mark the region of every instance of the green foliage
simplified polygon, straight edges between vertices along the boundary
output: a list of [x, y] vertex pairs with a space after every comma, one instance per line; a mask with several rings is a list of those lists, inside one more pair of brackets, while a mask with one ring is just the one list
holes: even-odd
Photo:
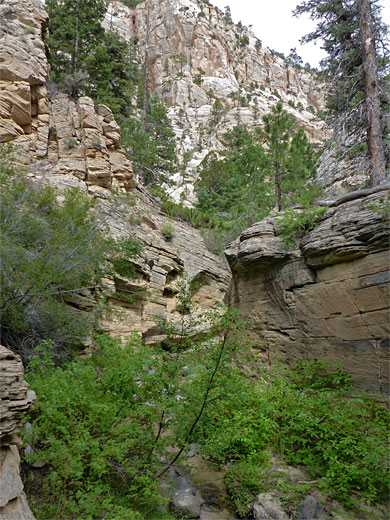
[[[323, 73], [329, 83], [327, 91], [327, 115], [330, 122], [337, 127], [339, 120], [344, 130], [354, 135], [354, 142], [358, 141], [366, 126], [366, 114], [361, 102], [364, 98], [364, 74], [362, 62], [362, 47], [359, 22], [359, 2], [348, 0], [303, 0], [296, 8], [294, 12], [295, 16], [308, 13], [312, 20], [318, 21], [316, 28], [302, 39], [303, 42], [319, 41], [328, 55], [321, 62]], [[382, 91], [385, 93], [390, 63], [387, 50], [388, 42], [388, 28], [381, 20], [381, 6], [376, 2], [370, 2], [374, 20], [373, 32], [375, 39], [379, 77], [382, 84]], [[382, 109], [384, 114], [388, 109], [388, 100], [384, 94], [382, 98]]]
[[50, 474], [41, 492], [38, 517], [47, 519], [88, 518], [107, 518], [118, 520], [122, 518], [148, 518], [161, 502], [157, 490], [157, 481], [153, 480], [154, 460], [148, 460], [148, 453], [154, 441], [153, 425], [159, 412], [152, 404], [159, 401], [160, 384], [156, 385], [155, 378], [152, 374], [160, 362], [153, 359], [152, 352], [135, 338], [127, 346], [122, 346], [116, 341], [102, 336], [97, 338], [98, 349], [92, 357], [83, 362], [76, 360], [61, 368], [55, 368], [47, 353], [35, 357], [30, 364], [31, 371], [25, 376], [37, 394], [37, 403], [32, 418], [33, 427], [24, 440], [39, 449], [29, 460], [40, 460], [49, 464]]
[[202, 79], [202, 75], [199, 73], [195, 74], [195, 75], [193, 80], [195, 84], [200, 86], [201, 85], [203, 80]]
[[240, 37], [239, 42], [240, 47], [246, 47], [249, 43], [249, 37], [246, 35], [242, 35], [244, 36]]
[[145, 0], [122, 0], [122, 3], [127, 6], [131, 8], [135, 8], [138, 4], [142, 3]]
[[[43, 344], [31, 361], [27, 379], [37, 394], [37, 405], [30, 419], [33, 425], [26, 433], [25, 439], [35, 450], [29, 461], [38, 460], [47, 464], [50, 472], [36, 505], [41, 519], [92, 518], [163, 518], [156, 511], [161, 501], [157, 491], [158, 481], [178, 459], [201, 427], [204, 414], [216, 397], [225, 393], [223, 385], [228, 381], [235, 354], [241, 346], [236, 334], [242, 329], [235, 312], [219, 310], [201, 315], [193, 315], [192, 295], [197, 289], [196, 285], [183, 281], [178, 284], [178, 305], [179, 321], [171, 322], [159, 318], [157, 322], [166, 338], [158, 347], [142, 345], [139, 338], [135, 337], [125, 346], [114, 340], [101, 335], [95, 339], [97, 347], [91, 356], [83, 361], [75, 360], [60, 368], [52, 362], [49, 343]], [[208, 331], [198, 336], [196, 329], [201, 321]]]
[[[78, 345], [89, 332], [99, 312], [95, 290], [102, 285], [102, 278], [108, 274], [108, 259], [115, 255], [121, 255], [128, 258], [137, 252], [129, 249], [124, 241], [118, 243], [103, 238], [92, 210], [94, 202], [77, 190], [66, 190], [59, 204], [56, 191], [42, 182], [31, 181], [14, 166], [11, 147], [2, 145], [0, 151], [2, 158], [0, 162], [0, 182], [2, 194], [2, 202], [0, 207], [2, 268], [0, 282], [0, 319], [3, 344], [22, 355], [25, 361], [34, 350], [35, 344], [44, 339], [53, 340], [56, 346], [56, 355], [61, 356], [73, 346]], [[72, 304], [72, 298], [81, 299], [91, 310], [88, 324], [82, 314]]]
[[297, 388], [306, 389], [346, 389], [352, 386], [352, 379], [350, 375], [338, 367], [324, 361], [316, 359], [306, 362], [298, 362], [295, 367], [295, 369], [291, 374], [290, 379]]
[[175, 232], [175, 228], [172, 222], [165, 222], [162, 228], [162, 232], [163, 236], [166, 241], [171, 241], [173, 237]]
[[296, 210], [294, 209], [286, 209], [278, 220], [276, 232], [283, 237], [286, 245], [292, 245], [295, 239], [303, 237], [305, 233], [314, 229], [320, 222], [327, 209], [324, 207], [318, 207], [306, 206], [305, 208]]
[[71, 96], [76, 97], [81, 93], [91, 96], [97, 103], [108, 104], [115, 114], [128, 114], [138, 77], [138, 68], [134, 42], [128, 43], [121, 39], [118, 34], [112, 31], [105, 31], [101, 24], [106, 8], [105, 2], [101, 0], [66, 1], [49, 0], [47, 4], [50, 34], [48, 41], [51, 52], [51, 77], [61, 88], [66, 90]]
[[220, 465], [228, 463], [227, 483], [229, 491], [236, 504], [244, 513], [246, 508], [266, 479], [259, 476], [268, 457], [264, 450], [275, 449], [291, 464], [309, 466], [320, 475], [319, 486], [346, 505], [352, 505], [351, 491], [361, 491], [364, 501], [371, 503], [375, 500], [386, 499], [389, 468], [386, 457], [388, 446], [388, 415], [383, 408], [364, 396], [350, 396], [345, 393], [350, 390], [351, 378], [338, 368], [317, 360], [306, 363], [300, 363], [296, 369], [289, 371], [262, 371], [260, 380], [243, 382], [237, 374], [230, 379], [230, 391], [220, 396], [212, 408], [208, 409], [199, 436], [205, 454]]
[[225, 483], [229, 494], [234, 504], [236, 511], [240, 517], [244, 517], [250, 513], [252, 504], [255, 496], [263, 491], [263, 466], [267, 461], [265, 456], [264, 458], [258, 457], [249, 458], [231, 465], [228, 470], [225, 477]]
[[[305, 186], [309, 180], [313, 183], [318, 155], [302, 130], [297, 130], [292, 119], [279, 102], [266, 117], [264, 131], [248, 131], [243, 125], [238, 125], [223, 135], [222, 142], [226, 149], [221, 153], [210, 152], [200, 165], [198, 179], [194, 185], [198, 200], [196, 206], [197, 214], [203, 216], [197, 221], [204, 222], [209, 229], [204, 231], [204, 236], [214, 252], [222, 252], [226, 245], [237, 237], [242, 230], [265, 217], [277, 203], [282, 207], [294, 202], [299, 198], [308, 198], [313, 189]], [[273, 180], [275, 188], [270, 184]]]
[[134, 117], [129, 117], [121, 120], [122, 138], [122, 144], [131, 156], [135, 173], [144, 178], [144, 183], [148, 186], [160, 185], [164, 182], [168, 182], [168, 175], [174, 173], [177, 168], [177, 160], [175, 135], [165, 107], [157, 98], [152, 98], [149, 102], [147, 108], [147, 131], [144, 130], [140, 121]]
[[388, 193], [386, 197], [380, 197], [379, 202], [379, 204], [371, 204], [367, 206], [370, 210], [380, 215], [384, 223], [388, 225], [390, 224], [390, 193]]

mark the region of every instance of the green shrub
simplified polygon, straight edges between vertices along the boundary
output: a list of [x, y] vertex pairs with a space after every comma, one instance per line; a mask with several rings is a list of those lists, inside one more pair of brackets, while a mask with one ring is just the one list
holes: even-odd
[[[193, 334], [194, 326], [199, 322], [191, 314], [191, 287], [184, 283], [180, 289], [178, 311], [182, 317], [179, 323], [160, 320], [161, 331], [167, 336], [161, 346], [143, 346], [138, 338], [134, 338], [125, 346], [103, 335], [96, 338], [97, 349], [85, 360], [75, 360], [62, 367], [55, 367], [48, 342], [41, 346], [31, 361], [26, 378], [37, 394], [37, 404], [29, 419], [33, 425], [25, 434], [25, 440], [36, 452], [28, 458], [29, 463], [37, 460], [46, 463], [48, 470], [46, 482], [39, 490], [39, 497], [35, 507], [40, 519], [66, 520], [70, 518], [111, 519], [130, 518], [163, 518], [156, 511], [161, 501], [157, 488], [159, 480], [178, 459], [195, 436], [203, 421], [203, 415], [217, 396], [226, 393], [222, 387], [229, 378], [233, 354], [240, 346], [233, 336], [241, 327], [234, 312], [216, 312], [204, 314], [201, 318], [210, 332], [199, 337]], [[34, 490], [28, 490], [30, 497], [34, 498]], [[185, 371], [190, 376], [183, 378]]]
[[[37, 344], [43, 340], [52, 340], [55, 345], [54, 354], [58, 357], [66, 357], [73, 346], [78, 346], [91, 331], [100, 312], [95, 291], [95, 287], [101, 287], [103, 278], [111, 273], [109, 260], [114, 257], [117, 264], [120, 258], [128, 260], [131, 256], [140, 253], [139, 248], [131, 238], [117, 242], [103, 237], [93, 213], [94, 201], [77, 190], [66, 190], [60, 204], [57, 199], [57, 192], [46, 184], [28, 179], [25, 174], [17, 169], [12, 159], [12, 149], [3, 145], [0, 149], [0, 181], [2, 196], [0, 211], [1, 237], [0, 253], [2, 264], [0, 283], [0, 319], [3, 344], [23, 356], [25, 363]], [[72, 305], [74, 297], [81, 298], [90, 309], [87, 321], [84, 314], [77, 311], [77, 305]]]
[[[115, 341], [101, 336], [97, 340], [99, 348], [95, 355], [84, 362], [76, 360], [61, 368], [55, 368], [49, 352], [40, 350], [31, 362], [26, 378], [37, 394], [36, 406], [32, 416], [32, 427], [25, 440], [37, 448], [37, 453], [29, 458], [30, 462], [37, 459], [46, 462], [50, 468], [50, 473], [43, 492], [47, 497], [57, 497], [52, 505], [48, 499], [45, 511], [40, 510], [41, 518], [68, 518], [76, 514], [78, 518], [121, 518], [111, 513], [118, 507], [123, 507], [124, 518], [144, 518], [133, 514], [133, 508], [152, 509], [158, 505], [158, 495], [155, 482], [152, 478], [152, 461], [146, 459], [154, 438], [153, 427], [158, 411], [151, 405], [145, 404], [147, 399], [154, 402], [158, 395], [159, 385], [152, 384], [153, 377], [149, 373], [155, 369], [157, 364], [136, 338], [123, 348]], [[138, 376], [145, 371], [141, 384]]]
[[225, 481], [228, 492], [240, 517], [250, 514], [251, 506], [256, 495], [263, 491], [263, 486], [264, 478], [263, 473], [264, 471], [263, 466], [267, 464], [267, 456], [251, 458], [241, 461], [230, 466], [225, 476]]
[[290, 208], [286, 209], [278, 220], [277, 224], [276, 233], [282, 236], [286, 245], [291, 245], [294, 243], [294, 239], [301, 238], [308, 232], [314, 229], [318, 226], [327, 209], [326, 207], [305, 207], [307, 208], [296, 210]]
[[346, 395], [346, 391], [350, 392], [350, 377], [337, 367], [316, 360], [308, 363], [300, 363], [295, 371], [262, 371], [260, 382], [246, 381], [239, 374], [231, 375], [225, 395], [219, 395], [212, 408], [207, 410], [198, 437], [204, 454], [219, 465], [233, 465], [227, 476], [229, 492], [240, 508], [245, 506], [254, 490], [246, 489], [246, 479], [261, 469], [261, 464], [253, 466], [253, 461], [258, 457], [265, 461], [265, 449], [277, 450], [290, 464], [309, 466], [320, 475], [319, 487], [348, 506], [352, 504], [351, 491], [358, 491], [367, 503], [386, 498], [389, 467], [386, 456], [388, 448], [388, 415], [386, 411], [367, 397]]
[[162, 227], [162, 234], [164, 238], [164, 240], [169, 241], [171, 241], [173, 237], [175, 232], [175, 228], [173, 224], [170, 222], [165, 222], [163, 226]]

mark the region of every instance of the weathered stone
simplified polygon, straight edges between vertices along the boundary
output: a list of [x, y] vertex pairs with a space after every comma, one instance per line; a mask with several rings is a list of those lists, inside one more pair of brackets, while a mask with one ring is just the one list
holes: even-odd
[[179, 476], [175, 482], [175, 490], [172, 495], [170, 504], [171, 510], [177, 514], [184, 515], [190, 518], [199, 518], [201, 508], [199, 499], [197, 498], [195, 490], [184, 476]]
[[253, 516], [255, 520], [289, 520], [288, 516], [282, 509], [280, 502], [278, 498], [275, 494], [271, 493], [262, 493], [257, 495], [253, 504], [252, 508]]
[[4, 507], [9, 501], [20, 496], [23, 490], [23, 484], [20, 477], [19, 469], [20, 457], [16, 446], [5, 447], [0, 447], [0, 508]]
[[[0, 412], [0, 440], [11, 433], [18, 430], [24, 414], [30, 407], [35, 398], [35, 392], [28, 390], [28, 386], [23, 377], [23, 367], [20, 357], [4, 347], [0, 345]], [[5, 444], [3, 439], [2, 444]]]
[[35, 520], [25, 498], [19, 467], [20, 459], [17, 447], [20, 442], [16, 434], [19, 429], [24, 414], [32, 405], [35, 398], [35, 392], [28, 390], [28, 385], [23, 378], [23, 367], [20, 357], [4, 347], [0, 345], [0, 469], [0, 520]]
[[298, 520], [314, 520], [318, 518], [321, 511], [322, 507], [316, 498], [311, 495], [305, 496], [305, 498], [301, 506], [299, 511]]
[[227, 257], [233, 271], [234, 281], [233, 301], [239, 305], [242, 316], [251, 320], [254, 327], [254, 339], [260, 349], [267, 352], [267, 358], [271, 363], [277, 360], [292, 364], [298, 360], [316, 358], [341, 364], [344, 369], [351, 374], [355, 383], [373, 392], [388, 392], [388, 347], [386, 341], [390, 333], [389, 307], [390, 301], [389, 248], [389, 228], [375, 208], [379, 206], [383, 191], [330, 208], [319, 226], [309, 233], [295, 246], [285, 247], [282, 240], [271, 230], [278, 224], [275, 219], [269, 218], [245, 231], [227, 250]]

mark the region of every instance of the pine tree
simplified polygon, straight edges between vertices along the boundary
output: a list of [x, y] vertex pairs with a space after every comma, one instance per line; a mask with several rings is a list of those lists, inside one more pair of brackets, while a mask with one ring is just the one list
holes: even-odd
[[135, 45], [134, 41], [129, 43], [121, 39], [118, 34], [112, 31], [105, 31], [101, 24], [106, 9], [104, 0], [66, 0], [62, 2], [58, 0], [49, 0], [47, 4], [50, 23], [50, 31], [49, 44], [51, 52], [51, 78], [73, 97], [84, 94], [93, 98], [95, 102], [106, 104], [111, 108], [116, 116], [127, 116], [131, 111], [131, 106], [138, 79], [138, 66]]
[[274, 180], [278, 209], [282, 210], [282, 175], [285, 176], [287, 172], [287, 161], [293, 127], [293, 121], [292, 116], [283, 109], [282, 105], [279, 101], [271, 110], [271, 112], [263, 117], [264, 129], [260, 133], [260, 137], [267, 148], [267, 154]]
[[[88, 59], [94, 52], [99, 43], [104, 40], [105, 33], [101, 23], [106, 9], [104, 0], [48, 0], [47, 5], [49, 16], [49, 26], [50, 34], [48, 42], [51, 53], [51, 74], [53, 79], [62, 87], [66, 86], [76, 74], [82, 71], [90, 75], [91, 71], [87, 64]], [[71, 95], [77, 95], [77, 91], [71, 88]]]
[[[382, 132], [379, 131], [380, 122], [372, 134], [376, 135], [375, 145], [369, 144], [373, 137], [370, 133], [372, 126], [370, 112], [366, 107], [376, 105], [376, 122], [380, 119], [379, 108], [380, 82], [382, 84], [388, 74], [389, 60], [386, 54], [387, 27], [380, 21], [380, 6], [367, 0], [305, 0], [296, 7], [294, 14], [297, 16], [303, 13], [309, 13], [312, 19], [318, 21], [317, 28], [301, 40], [307, 42], [321, 40], [323, 49], [329, 54], [321, 64], [330, 81], [330, 87], [327, 99], [328, 118], [333, 127], [342, 138], [345, 144], [350, 139], [349, 150], [361, 150], [362, 137], [368, 128], [367, 141], [372, 169], [371, 183], [375, 184], [384, 179], [383, 158], [379, 159], [381, 174], [376, 173], [378, 160], [373, 159], [373, 149], [378, 150], [383, 149], [382, 136], [384, 126], [382, 121]], [[364, 57], [367, 39], [371, 40], [370, 66]], [[368, 94], [367, 87], [368, 83], [377, 85], [374, 97]], [[367, 72], [378, 68], [378, 75], [367, 80]], [[366, 33], [361, 29], [363, 20], [368, 21], [365, 25]], [[368, 14], [372, 7], [372, 16]], [[366, 14], [363, 16], [363, 7]], [[367, 37], [367, 29], [370, 33]]]

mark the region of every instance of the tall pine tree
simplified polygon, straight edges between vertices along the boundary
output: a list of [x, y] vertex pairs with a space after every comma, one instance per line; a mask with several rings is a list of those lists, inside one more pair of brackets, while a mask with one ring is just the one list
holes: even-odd
[[[382, 138], [385, 131], [385, 126], [380, 113], [380, 95], [384, 93], [384, 83], [389, 73], [389, 60], [386, 50], [387, 27], [381, 22], [379, 5], [368, 0], [305, 0], [296, 7], [294, 12], [296, 16], [308, 12], [312, 19], [318, 22], [316, 29], [303, 38], [303, 42], [321, 41], [323, 49], [327, 52], [327, 56], [321, 64], [330, 81], [327, 103], [329, 121], [343, 141], [352, 150], [361, 149], [362, 137], [366, 134], [365, 142], [368, 148], [371, 165], [371, 184], [377, 184], [385, 178]], [[371, 132], [373, 121], [370, 107], [374, 104], [375, 131]], [[367, 54], [367, 40], [370, 40], [370, 50]], [[368, 94], [368, 85], [374, 87]], [[372, 75], [373, 69], [378, 72]], [[366, 75], [370, 72], [370, 78]], [[372, 90], [376, 91], [373, 95]]]
[[81, 93], [93, 98], [95, 102], [108, 104], [116, 116], [129, 114], [132, 100], [138, 80], [138, 68], [135, 44], [126, 42], [120, 38], [118, 34], [112, 31], [105, 31], [101, 24], [107, 7], [104, 0], [47, 0], [47, 7], [49, 18], [49, 24], [50, 36], [48, 41], [51, 54], [51, 78], [58, 84], [60, 88], [65, 90], [73, 97], [78, 97]]

